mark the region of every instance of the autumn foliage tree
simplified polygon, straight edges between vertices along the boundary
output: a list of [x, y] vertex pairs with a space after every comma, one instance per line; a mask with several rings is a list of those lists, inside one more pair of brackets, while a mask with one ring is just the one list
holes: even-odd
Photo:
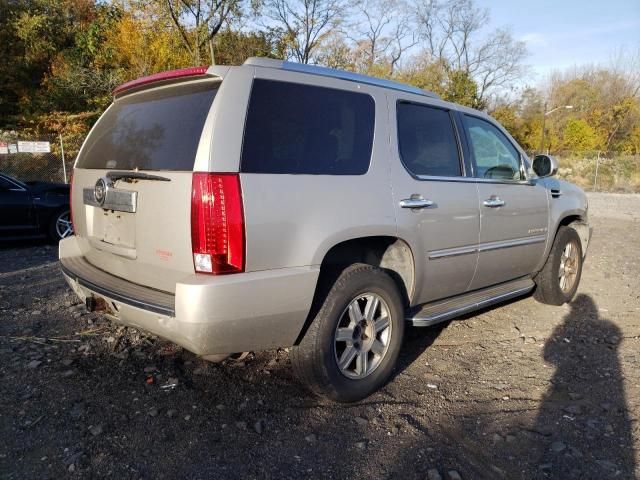
[[0, 130], [17, 129], [23, 131], [66, 132], [79, 140], [112, 99], [112, 89], [123, 81], [165, 70], [209, 63], [240, 65], [250, 56], [261, 56], [322, 65], [404, 82], [436, 93], [443, 99], [487, 111], [500, 121], [526, 150], [532, 152], [539, 148], [544, 108], [572, 104], [572, 110], [561, 109], [545, 119], [545, 149], [567, 155], [592, 155], [595, 151], [640, 154], [640, 54], [622, 56], [608, 66], [582, 66], [555, 73], [535, 87], [526, 86], [526, 47], [502, 26], [491, 27], [490, 12], [471, 0], [257, 0], [0, 0]]

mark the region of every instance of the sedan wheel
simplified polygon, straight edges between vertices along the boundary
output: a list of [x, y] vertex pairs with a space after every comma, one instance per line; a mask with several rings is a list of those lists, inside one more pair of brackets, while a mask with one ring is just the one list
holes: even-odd
[[55, 218], [54, 222], [54, 231], [52, 237], [54, 237], [54, 240], [60, 240], [68, 237], [73, 234], [73, 227], [70, 215], [70, 210], [60, 212]]

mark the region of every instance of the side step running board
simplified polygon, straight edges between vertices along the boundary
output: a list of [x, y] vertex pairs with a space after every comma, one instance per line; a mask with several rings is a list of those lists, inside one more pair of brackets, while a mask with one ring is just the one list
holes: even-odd
[[407, 311], [406, 320], [415, 326], [422, 327], [430, 326], [456, 317], [469, 312], [525, 294], [531, 291], [535, 285], [532, 279], [527, 277], [479, 290], [434, 302]]

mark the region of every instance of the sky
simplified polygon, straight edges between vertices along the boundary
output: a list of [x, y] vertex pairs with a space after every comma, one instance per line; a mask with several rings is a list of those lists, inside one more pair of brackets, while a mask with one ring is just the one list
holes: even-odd
[[530, 79], [533, 84], [544, 82], [552, 71], [566, 69], [574, 66], [593, 63], [606, 65], [622, 48], [629, 52], [640, 50], [640, 0], [555, 0], [530, 0], [525, 2], [516, 0], [477, 0], [477, 4], [490, 10], [492, 28], [510, 26], [514, 37], [526, 43], [529, 53], [525, 63], [531, 67], [534, 77]]

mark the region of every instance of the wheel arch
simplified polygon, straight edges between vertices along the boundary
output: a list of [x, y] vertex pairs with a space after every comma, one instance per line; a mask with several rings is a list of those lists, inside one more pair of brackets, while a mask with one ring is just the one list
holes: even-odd
[[585, 258], [589, 243], [591, 232], [586, 216], [581, 213], [572, 213], [566, 215], [559, 221], [554, 233], [554, 241], [561, 226], [567, 226], [573, 228], [577, 232], [580, 239], [583, 258]]
[[386, 271], [392, 278], [400, 291], [404, 305], [408, 306], [413, 295], [416, 281], [414, 255], [408, 243], [402, 239], [394, 236], [380, 235], [353, 238], [339, 242], [329, 248], [322, 259], [320, 266], [320, 271], [312, 304], [309, 314], [295, 344], [299, 343], [304, 336], [311, 322], [316, 315], [323, 302], [324, 298], [342, 270], [353, 263], [363, 263], [378, 267]]

